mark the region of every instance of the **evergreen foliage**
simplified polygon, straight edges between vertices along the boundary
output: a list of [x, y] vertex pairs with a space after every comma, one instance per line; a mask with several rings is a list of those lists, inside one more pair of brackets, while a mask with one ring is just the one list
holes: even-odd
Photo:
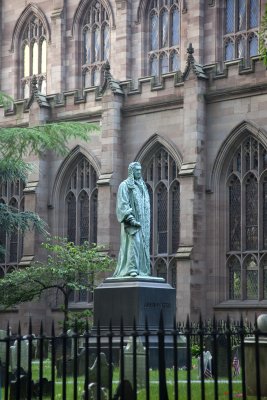
[[[39, 156], [46, 151], [52, 151], [61, 156], [66, 156], [69, 150], [68, 147], [69, 140], [78, 139], [82, 141], [88, 141], [92, 132], [99, 131], [99, 127], [95, 124], [82, 123], [76, 122], [62, 122], [58, 123], [51, 123], [44, 125], [32, 127], [10, 127], [0, 126], [0, 185], [6, 182], [14, 182], [20, 179], [26, 183], [28, 175], [32, 170], [33, 165], [25, 161], [26, 157], [33, 154]], [[13, 208], [6, 204], [0, 204], [0, 225], [3, 230], [9, 233], [17, 229], [23, 233], [25, 230], [37, 228], [40, 232], [46, 233], [45, 228], [45, 224], [36, 213], [28, 211], [21, 212]], [[5, 108], [9, 108], [13, 102], [9, 96], [0, 91], [0, 104]]]
[[8, 95], [3, 92], [0, 91], [0, 106], [1, 106], [6, 110], [7, 110], [12, 107], [13, 103], [13, 99]]
[[266, 5], [264, 14], [262, 18], [261, 23], [259, 34], [259, 53], [262, 60], [265, 66], [267, 66], [267, 5]]
[[19, 304], [37, 299], [46, 291], [50, 289], [58, 290], [62, 294], [63, 302], [62, 308], [67, 322], [69, 311], [68, 307], [70, 296], [74, 290], [93, 290], [99, 274], [104, 271], [107, 271], [113, 262], [111, 258], [104, 254], [101, 247], [94, 245], [89, 245], [87, 241], [81, 245], [76, 245], [64, 238], [56, 237], [48, 239], [41, 245], [49, 252], [45, 262], [36, 262], [28, 267], [19, 269], [7, 274], [4, 278], [0, 280], [0, 303], [4, 306], [8, 308]]

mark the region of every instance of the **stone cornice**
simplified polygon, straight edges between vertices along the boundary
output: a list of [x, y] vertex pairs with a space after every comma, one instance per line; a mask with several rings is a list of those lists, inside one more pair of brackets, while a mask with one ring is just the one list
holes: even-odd
[[249, 85], [245, 85], [238, 87], [232, 87], [224, 89], [217, 89], [213, 91], [208, 91], [205, 96], [207, 103], [211, 103], [223, 101], [227, 100], [231, 100], [242, 97], [242, 98], [250, 96], [253, 96], [261, 94], [266, 94], [267, 92], [267, 83], [262, 83], [260, 84], [255, 85], [247, 86]]
[[184, 98], [180, 97], [176, 99], [167, 100], [163, 101], [155, 101], [147, 103], [140, 103], [132, 105], [130, 105], [122, 107], [122, 112], [125, 116], [132, 115], [130, 116], [136, 115], [153, 113], [156, 111], [164, 111], [172, 109], [178, 109], [183, 108], [183, 99]]

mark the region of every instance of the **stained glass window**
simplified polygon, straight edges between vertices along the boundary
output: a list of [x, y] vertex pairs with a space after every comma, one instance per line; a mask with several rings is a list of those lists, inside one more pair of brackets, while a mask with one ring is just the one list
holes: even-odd
[[246, 248], [249, 250], [257, 250], [258, 246], [258, 184], [257, 179], [254, 175], [250, 174], [246, 181], [245, 188], [246, 210]]
[[[66, 185], [65, 200], [66, 207], [65, 211], [67, 236], [68, 240], [78, 244], [83, 244], [84, 242], [97, 243], [97, 212], [98, 194], [96, 185], [97, 177], [96, 171], [90, 162], [83, 156], [79, 158], [77, 162], [70, 173], [68, 181]], [[78, 302], [79, 301], [92, 301], [92, 293], [87, 291], [81, 291], [79, 292], [74, 292], [70, 301]]]
[[258, 55], [258, 36], [259, 14], [259, 0], [226, 0], [224, 18], [224, 34], [223, 38], [224, 42], [224, 58], [226, 61], [238, 58], [244, 58], [248, 63], [249, 57]]
[[109, 15], [104, 5], [99, 0], [93, 0], [90, 4], [84, 16], [82, 25], [83, 51], [83, 58], [82, 73], [84, 78], [83, 81], [84, 87], [97, 86], [101, 84], [103, 66], [110, 57], [110, 32]]
[[[23, 239], [21, 234], [17, 229], [13, 230], [11, 234], [7, 234], [0, 226], [0, 244], [5, 250], [4, 254], [0, 253], [0, 265], [2, 269], [7, 272], [11, 266], [17, 266], [21, 258], [23, 249]], [[13, 212], [24, 211], [24, 202], [23, 191], [25, 186], [23, 182], [19, 180], [12, 182], [4, 183], [0, 184], [0, 203], [9, 205]]]
[[158, 243], [158, 252], [159, 254], [163, 253], [167, 253], [167, 204], [168, 198], [167, 193], [167, 189], [164, 184], [161, 184], [157, 192], [157, 208], [158, 214], [157, 221]]
[[229, 296], [230, 300], [240, 300], [241, 298], [241, 269], [240, 262], [237, 257], [231, 257], [228, 263], [229, 275]]
[[[261, 260], [265, 253], [267, 254], [267, 171], [266, 150], [260, 142], [251, 136], [243, 140], [243, 141], [234, 154], [230, 162], [230, 166], [228, 170], [228, 187], [229, 199], [228, 203], [229, 211], [229, 225], [227, 261], [229, 273], [229, 299], [244, 299], [251, 300], [262, 299], [266, 294], [266, 284], [267, 278], [264, 264]], [[240, 285], [240, 295], [237, 289]], [[260, 275], [263, 279], [258, 279]]]
[[150, 245], [152, 272], [158, 276], [158, 266], [164, 263], [166, 271], [166, 275], [172, 284], [172, 277], [171, 266], [176, 265], [173, 260], [179, 246], [180, 228], [180, 185], [178, 179], [178, 165], [168, 151], [161, 146], [143, 166], [143, 176], [146, 181], [150, 198], [151, 216], [151, 230]]
[[180, 42], [180, 2], [177, 0], [167, 0], [163, 2], [157, 1], [150, 2], [150, 8], [148, 13], [150, 33], [149, 36], [149, 51], [148, 55], [149, 63], [149, 74], [156, 76], [172, 71], [177, 71], [180, 67], [180, 50], [179, 46]]
[[244, 262], [246, 270], [246, 298], [249, 300], [254, 300], [258, 298], [258, 269], [256, 259], [255, 260], [253, 256], [249, 256]]
[[241, 246], [241, 186], [238, 177], [233, 176], [230, 183], [229, 188], [229, 241], [231, 250], [240, 250]]
[[22, 51], [23, 63], [23, 73], [21, 79], [22, 94], [24, 98], [28, 98], [30, 95], [30, 91], [31, 81], [34, 74], [37, 78], [38, 88], [42, 93], [46, 94], [46, 85], [42, 82], [46, 82], [46, 74], [47, 70], [46, 66], [47, 58], [46, 31], [41, 21], [38, 17], [34, 15], [29, 21], [26, 25], [22, 34], [22, 45], [23, 53]]

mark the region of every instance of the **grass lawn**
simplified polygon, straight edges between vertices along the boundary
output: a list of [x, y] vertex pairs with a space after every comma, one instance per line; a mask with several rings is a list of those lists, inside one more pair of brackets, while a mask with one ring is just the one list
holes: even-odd
[[[201, 400], [201, 392], [202, 386], [198, 376], [197, 368], [191, 369], [191, 381], [190, 388], [192, 400]], [[187, 400], [188, 398], [187, 371], [183, 370], [178, 370], [178, 400]], [[159, 400], [159, 393], [158, 372], [152, 369], [149, 374], [150, 378], [150, 400]], [[169, 400], [174, 400], [174, 371], [171, 369], [167, 369], [166, 372], [167, 387], [169, 396]], [[229, 389], [227, 379], [222, 379], [218, 381], [219, 400], [225, 400], [229, 399]], [[242, 393], [241, 376], [236, 377], [238, 378], [233, 378], [233, 399], [242, 399], [243, 397]], [[206, 379], [204, 387], [206, 400], [214, 400], [214, 379]], [[67, 377], [66, 389], [68, 400], [73, 400], [73, 394], [74, 386], [72, 377]], [[56, 378], [55, 387], [56, 399], [61, 400], [62, 398], [62, 382], [61, 378]], [[50, 360], [45, 360], [43, 364], [43, 377], [46, 377], [49, 381], [51, 378], [51, 373]], [[115, 368], [113, 375], [113, 396], [119, 383], [119, 369]], [[84, 376], [78, 377], [78, 399], [82, 398], [84, 382]], [[32, 366], [33, 370], [33, 380], [37, 381], [39, 377], [39, 363], [35, 361]], [[146, 400], [146, 388], [138, 387], [137, 400]], [[256, 397], [248, 397], [248, 400], [256, 400]], [[4, 390], [2, 387], [2, 399], [4, 399]], [[49, 399], [49, 397], [43, 397], [44, 400]]]

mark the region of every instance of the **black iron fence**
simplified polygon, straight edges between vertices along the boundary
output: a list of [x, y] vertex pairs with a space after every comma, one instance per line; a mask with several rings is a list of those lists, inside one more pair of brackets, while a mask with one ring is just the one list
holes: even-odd
[[122, 321], [120, 329], [113, 329], [111, 325], [103, 330], [100, 326], [91, 329], [87, 326], [83, 334], [77, 333], [75, 327], [72, 331], [64, 329], [60, 335], [55, 335], [54, 324], [50, 334], [45, 334], [41, 325], [39, 334], [33, 335], [31, 321], [27, 335], [22, 335], [19, 325], [16, 334], [11, 333], [9, 325], [5, 331], [0, 331], [0, 358], [1, 400], [57, 399], [112, 400], [118, 399], [131, 400], [156, 400], [233, 399], [238, 398], [259, 400], [267, 396], [267, 335], [259, 331], [256, 321], [254, 325], [244, 324], [242, 320], [237, 323], [230, 323], [229, 319], [225, 321], [212, 321], [193, 323], [188, 321], [184, 324], [174, 322], [172, 329], [165, 329], [162, 316], [158, 328], [145, 326], [142, 330], [136, 328], [135, 323], [131, 330], [125, 329]]

